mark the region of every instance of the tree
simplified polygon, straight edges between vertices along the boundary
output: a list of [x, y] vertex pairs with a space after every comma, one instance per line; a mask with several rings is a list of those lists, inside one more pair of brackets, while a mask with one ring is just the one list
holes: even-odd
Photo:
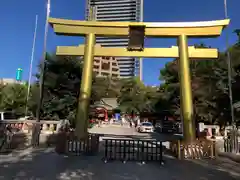
[[[79, 95], [81, 75], [82, 72], [81, 59], [76, 57], [64, 56], [57, 56], [48, 54], [45, 66], [44, 85], [44, 92], [42, 108], [41, 113], [41, 118], [48, 119], [56, 119], [56, 120], [60, 119], [71, 118], [75, 116], [75, 112], [77, 105], [77, 100]], [[36, 102], [38, 102], [39, 94], [39, 82], [37, 81], [32, 87], [31, 94], [31, 98], [30, 102], [32, 111], [36, 110], [37, 106]], [[39, 78], [39, 75], [36, 76]]]
[[123, 79], [122, 81], [121, 94], [118, 98], [118, 103], [120, 104], [120, 108], [123, 112], [127, 112], [129, 113], [133, 111], [136, 112], [148, 111], [152, 111], [155, 98], [156, 98], [157, 90], [156, 88], [148, 87], [143, 84], [139, 79], [140, 78], [129, 78], [127, 79]]
[[5, 86], [4, 84], [0, 84], [0, 110], [2, 110], [4, 108], [2, 102], [3, 104], [3, 99], [4, 95], [3, 94], [3, 90]]
[[1, 97], [0, 106], [1, 110], [6, 111], [11, 111], [16, 114], [17, 118], [18, 117], [24, 116], [25, 112], [26, 104], [27, 88], [26, 85], [20, 84], [8, 84], [4, 86], [1, 86]]
[[[75, 119], [76, 112], [76, 108], [78, 105], [78, 98], [80, 90], [80, 86], [82, 73], [82, 67], [81, 58], [77, 57], [65, 56], [57, 56], [48, 54], [45, 67], [44, 96], [41, 116], [45, 119], [67, 119], [71, 120]], [[97, 77], [94, 75], [92, 80], [93, 84], [92, 86], [91, 103], [92, 104], [97, 101], [104, 97], [118, 97], [120, 92], [118, 80], [110, 77]], [[38, 81], [31, 87], [31, 99], [29, 103], [31, 106], [31, 111], [35, 113], [37, 108], [37, 104], [39, 96], [39, 83]], [[39, 78], [39, 75], [36, 76]]]
[[[240, 100], [240, 93], [239, 95], [240, 87], [240, 48], [239, 44], [236, 44], [230, 49], [231, 59], [233, 63], [232, 62], [233, 70], [233, 82], [232, 86], [233, 98], [233, 103], [235, 104], [239, 104]], [[235, 106], [234, 111], [235, 109], [235, 117], [236, 123], [240, 124], [240, 110], [238, 106]]]
[[28, 113], [32, 115], [30, 116], [36, 117], [37, 105], [38, 100], [39, 102], [39, 85], [36, 83], [35, 83], [31, 84], [31, 85], [29, 97], [28, 104], [27, 103], [28, 107]]
[[174, 61], [167, 63], [163, 69], [161, 70], [160, 71], [160, 75], [159, 79], [162, 81], [164, 81], [164, 83], [160, 85], [161, 97], [159, 97], [159, 102], [157, 102], [155, 108], [158, 110], [155, 110], [159, 112], [162, 111], [169, 111], [169, 115], [170, 114], [174, 116], [179, 116], [180, 114], [180, 98], [179, 93], [180, 95], [179, 82], [178, 69], [177, 60], [174, 60]]
[[120, 80], [120, 79], [112, 77], [96, 77], [93, 79], [92, 92], [92, 97], [91, 99], [93, 104], [94, 101], [98, 101], [102, 98], [118, 98], [120, 95], [120, 90], [122, 83]]
[[[228, 85], [228, 74], [227, 63], [228, 59], [227, 55], [224, 51], [223, 53], [219, 53], [219, 57], [217, 60], [213, 60], [207, 59], [199, 60], [191, 59], [191, 81], [193, 96], [193, 102], [195, 115], [195, 119], [209, 123], [221, 124], [221, 126], [225, 126], [231, 122], [231, 116], [229, 96]], [[158, 100], [162, 103], [157, 103], [157, 105], [163, 106], [175, 115], [180, 115], [179, 82], [178, 76], [178, 72], [177, 59], [167, 64], [164, 69], [160, 71], [160, 79], [164, 81], [160, 88], [162, 92], [162, 97]], [[234, 70], [231, 77], [236, 81], [232, 84], [236, 86], [235, 92], [239, 91], [237, 88], [237, 84], [240, 83], [237, 79], [238, 69], [240, 62], [240, 55], [239, 46], [235, 45], [229, 49], [231, 55], [231, 59], [233, 63]], [[203, 48], [206, 47], [204, 44], [194, 46]], [[238, 94], [233, 92], [234, 96], [234, 100], [239, 99], [235, 94]]]
[[234, 29], [234, 34], [235, 32], [238, 37], [238, 40], [237, 45], [240, 45], [240, 29], [236, 29], [235, 31]]

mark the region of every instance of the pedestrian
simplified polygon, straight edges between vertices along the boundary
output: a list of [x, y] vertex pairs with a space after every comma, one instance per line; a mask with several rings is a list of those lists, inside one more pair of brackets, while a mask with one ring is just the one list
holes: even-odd
[[135, 127], [135, 129], [138, 125], [138, 116], [135, 116], [134, 120], [135, 124], [134, 123]]
[[130, 119], [130, 128], [132, 128], [132, 121]]
[[140, 117], [138, 115], [137, 121], [137, 125], [141, 124], [140, 123]]
[[98, 127], [101, 127], [101, 121], [102, 120], [98, 119]]
[[11, 143], [12, 139], [14, 133], [12, 131], [12, 127], [9, 125], [7, 125], [6, 128], [6, 133], [5, 131], [6, 135], [6, 141], [8, 145]]
[[123, 117], [120, 117], [120, 121], [122, 127], [123, 125]]
[[6, 131], [10, 133], [12, 133], [12, 127], [9, 125], [6, 126]]
[[58, 132], [62, 131], [66, 131], [65, 132], [69, 130], [70, 125], [70, 121], [66, 119], [63, 119], [59, 121], [57, 125], [56, 131]]

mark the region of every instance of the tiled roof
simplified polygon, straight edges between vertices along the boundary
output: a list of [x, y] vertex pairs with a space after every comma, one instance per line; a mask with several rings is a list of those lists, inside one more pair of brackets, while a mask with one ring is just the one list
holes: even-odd
[[107, 110], [116, 109], [118, 107], [117, 98], [103, 98], [99, 101], [94, 103], [95, 104], [91, 107], [103, 107], [107, 109]]

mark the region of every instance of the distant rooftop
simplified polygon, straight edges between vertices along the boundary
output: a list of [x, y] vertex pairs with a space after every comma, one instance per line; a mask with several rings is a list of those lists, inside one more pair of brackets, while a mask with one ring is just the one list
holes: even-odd
[[7, 84], [18, 84], [16, 83], [20, 84], [23, 84], [23, 82], [15, 80], [16, 79], [10, 78], [1, 78], [0, 80], [0, 84], [6, 85]]
[[102, 107], [108, 109], [106, 110], [111, 110], [115, 109], [119, 106], [117, 102], [117, 98], [102, 98], [101, 100], [94, 103], [95, 104], [90, 107]]

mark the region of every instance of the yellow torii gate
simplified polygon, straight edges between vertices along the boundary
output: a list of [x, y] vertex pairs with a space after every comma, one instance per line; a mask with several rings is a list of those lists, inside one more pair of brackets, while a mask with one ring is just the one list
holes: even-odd
[[[49, 18], [49, 23], [53, 26], [54, 30], [57, 35], [76, 36], [86, 36], [85, 45], [82, 45], [74, 47], [57, 47], [57, 55], [67, 55], [80, 56], [84, 55], [84, 62], [77, 116], [77, 134], [80, 139], [86, 137], [87, 131], [89, 105], [92, 83], [93, 66], [94, 56], [135, 57], [162, 58], [178, 58], [180, 83], [181, 116], [184, 127], [184, 140], [191, 143], [195, 138], [195, 124], [193, 118], [193, 113], [192, 96], [190, 75], [189, 62], [189, 58], [218, 58], [218, 53], [217, 49], [207, 48], [200, 48], [188, 47], [188, 38], [215, 37], [219, 36], [224, 28], [230, 23], [229, 19], [215, 21], [195, 22], [161, 23], [147, 22], [112, 22], [90, 21], [69, 20], [63, 19]], [[178, 46], [169, 48], [144, 48], [144, 37], [172, 38], [173, 37], [178, 38]], [[129, 37], [129, 44], [128, 48], [120, 47], [105, 47], [95, 46], [95, 42], [96, 36], [115, 37]]]

